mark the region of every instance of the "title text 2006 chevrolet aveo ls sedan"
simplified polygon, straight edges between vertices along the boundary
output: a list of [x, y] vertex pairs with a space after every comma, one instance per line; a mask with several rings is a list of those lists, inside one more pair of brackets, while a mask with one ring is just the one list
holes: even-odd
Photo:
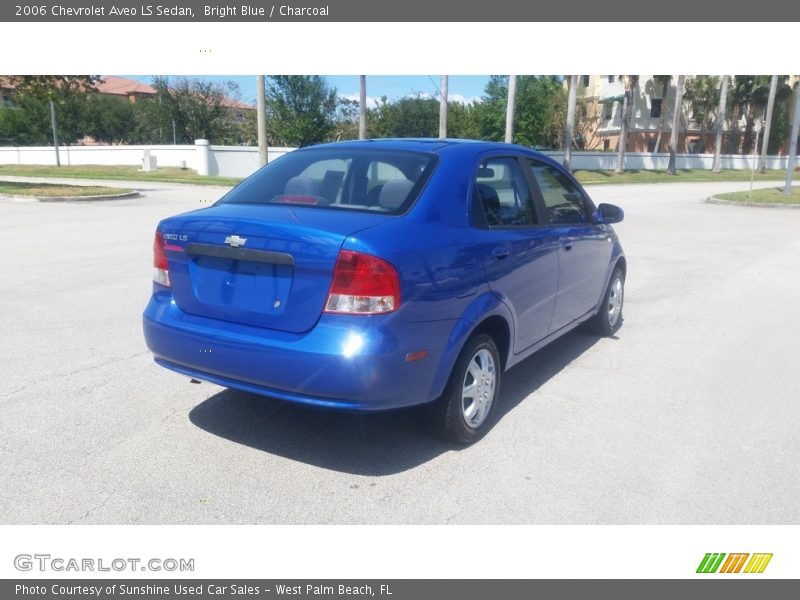
[[610, 335], [621, 326], [626, 260], [611, 224], [622, 220], [622, 209], [604, 203], [596, 207], [576, 180], [551, 159], [522, 147], [504, 144], [448, 140], [377, 140], [323, 145], [293, 151], [255, 173], [212, 206], [163, 220], [155, 233], [153, 294], [144, 314], [144, 337], [158, 364], [191, 377], [276, 398], [335, 409], [380, 410], [429, 403], [445, 437], [467, 444], [480, 438], [496, 413], [502, 373], [552, 340], [590, 319], [600, 333]]

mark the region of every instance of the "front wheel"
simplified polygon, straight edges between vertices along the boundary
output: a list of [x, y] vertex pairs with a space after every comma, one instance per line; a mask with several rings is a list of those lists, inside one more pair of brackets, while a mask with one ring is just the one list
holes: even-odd
[[501, 375], [501, 365], [498, 351], [494, 340], [487, 334], [479, 334], [471, 337], [460, 354], [444, 392], [439, 401], [440, 409], [438, 419], [443, 436], [449, 441], [465, 445], [475, 442], [484, 435], [494, 415], [499, 395]]
[[623, 319], [622, 315], [624, 296], [624, 276], [621, 268], [617, 267], [613, 273], [598, 312], [593, 319], [594, 329], [600, 334], [606, 336], [611, 336], [621, 327]]

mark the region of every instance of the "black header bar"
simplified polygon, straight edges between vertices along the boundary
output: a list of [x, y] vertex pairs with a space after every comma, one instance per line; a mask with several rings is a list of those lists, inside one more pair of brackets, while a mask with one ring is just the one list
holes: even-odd
[[[218, 21], [241, 22], [552, 22], [744, 22], [760, 23], [800, 21], [800, 3], [783, 0], [760, 0], [755, 6], [751, 1], [735, 0], [670, 0], [666, 3], [637, 0], [574, 0], [567, 2], [548, 0], [529, 1], [511, 0], [331, 0], [294, 0], [290, 2], [264, 2], [260, 0], [222, 0], [207, 2], [200, 0], [168, 0], [163, 3], [152, 3], [145, 0], [60, 0], [56, 1], [12, 0], [0, 3], [0, 22], [211, 22]], [[621, 39], [629, 39], [635, 32], [630, 32]], [[616, 35], [605, 40], [612, 43]]]

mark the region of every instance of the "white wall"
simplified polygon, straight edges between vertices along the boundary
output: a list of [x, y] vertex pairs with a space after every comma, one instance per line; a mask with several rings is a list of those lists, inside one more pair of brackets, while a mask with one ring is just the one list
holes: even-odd
[[[226, 146], [215, 146], [211, 145], [209, 155], [209, 175], [217, 175], [231, 177], [246, 177], [259, 168], [259, 155], [257, 147]], [[295, 148], [281, 147], [268, 147], [268, 163], [293, 150]]]
[[[186, 167], [194, 168], [195, 152], [195, 145], [155, 145], [151, 146], [59, 146], [61, 165], [141, 165], [144, 150], [150, 150], [152, 156], [156, 156], [159, 166], [180, 166], [182, 161], [186, 161]], [[0, 147], [0, 164], [43, 165], [56, 165], [54, 148], [49, 146], [39, 147]]]
[[[577, 170], [614, 170], [617, 165], [617, 152], [572, 152], [572, 169]], [[666, 170], [668, 166], [669, 153], [647, 153], [625, 152], [625, 168], [633, 170]], [[676, 154], [676, 169], [711, 169], [713, 165], [713, 154]], [[752, 169], [758, 158], [751, 155], [721, 155], [721, 163], [722, 169]], [[766, 165], [768, 169], [786, 169], [788, 156], [767, 156]], [[558, 162], [562, 162], [564, 152], [543, 152]]]
[[[120, 145], [118, 146], [59, 146], [59, 153], [61, 165], [132, 165], [141, 166], [145, 150], [149, 150], [151, 155], [156, 157], [158, 166], [185, 167], [198, 170], [201, 147], [196, 145]], [[246, 177], [258, 168], [258, 147], [221, 146], [209, 146], [208, 174], [229, 177]], [[55, 165], [56, 161], [54, 148], [50, 146], [37, 147], [25, 146], [23, 147], [0, 147], [0, 164], [19, 165]], [[294, 148], [276, 147], [268, 150], [268, 160], [273, 161]]]
[[[208, 150], [208, 175], [234, 177], [246, 177], [258, 168], [258, 147], [181, 145], [173, 146], [148, 146], [73, 146], [60, 148], [61, 164], [66, 165], [141, 165], [144, 151], [149, 150], [159, 166], [181, 166], [181, 161], [185, 161], [186, 168], [198, 169], [200, 153]], [[43, 165], [55, 165], [55, 154], [52, 147], [0, 147], [0, 164]], [[612, 170], [616, 168], [617, 152], [572, 152], [573, 170]], [[667, 169], [669, 155], [665, 153], [656, 154], [628, 152], [625, 156], [625, 169]], [[678, 169], [712, 169], [713, 154], [678, 154], [676, 164]], [[751, 169], [756, 159], [751, 155], [722, 155], [722, 169]], [[785, 169], [787, 165], [787, 156], [769, 156], [767, 160], [767, 169]], [[273, 160], [293, 150], [294, 148], [276, 147], [269, 149], [269, 161]], [[563, 152], [544, 152], [558, 162], [563, 161]]]

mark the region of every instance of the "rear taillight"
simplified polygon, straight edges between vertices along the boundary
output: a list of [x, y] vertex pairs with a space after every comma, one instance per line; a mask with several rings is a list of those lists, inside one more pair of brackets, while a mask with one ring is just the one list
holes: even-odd
[[157, 230], [155, 234], [153, 245], [153, 251], [154, 255], [153, 262], [155, 269], [153, 281], [158, 284], [166, 287], [170, 287], [170, 282], [168, 268], [168, 260], [164, 248], [165, 244], [161, 232]]
[[378, 314], [392, 312], [400, 307], [400, 289], [398, 273], [393, 265], [377, 257], [355, 251], [341, 250], [335, 264], [332, 283], [324, 312], [346, 314]]

